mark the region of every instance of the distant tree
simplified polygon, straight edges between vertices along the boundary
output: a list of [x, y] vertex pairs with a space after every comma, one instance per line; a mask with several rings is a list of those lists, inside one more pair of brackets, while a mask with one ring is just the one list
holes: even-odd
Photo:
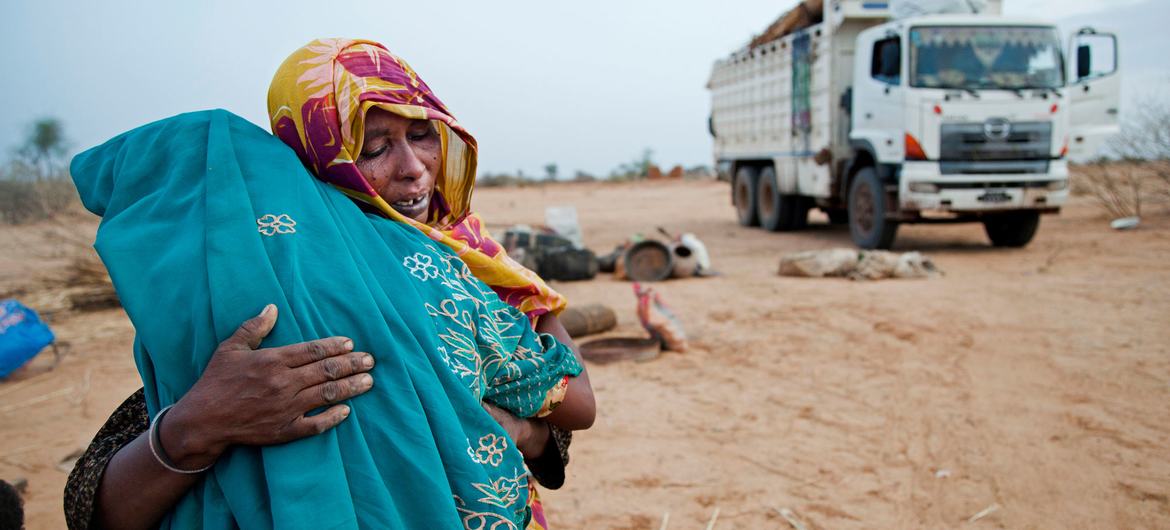
[[646, 177], [651, 166], [654, 165], [653, 158], [653, 150], [649, 148], [645, 148], [641, 156], [629, 162], [621, 164], [610, 173], [610, 180], [623, 180], [640, 179]]
[[549, 163], [544, 166], [545, 172], [545, 181], [555, 181], [557, 178], [558, 167], [556, 163]]
[[38, 180], [62, 177], [64, 172], [67, 149], [66, 138], [62, 122], [55, 118], [42, 118], [33, 123], [22, 146], [17, 150], [14, 167], [30, 170], [32, 177]]
[[595, 176], [585, 171], [577, 170], [575, 173], [573, 180], [577, 182], [592, 182], [597, 180]]

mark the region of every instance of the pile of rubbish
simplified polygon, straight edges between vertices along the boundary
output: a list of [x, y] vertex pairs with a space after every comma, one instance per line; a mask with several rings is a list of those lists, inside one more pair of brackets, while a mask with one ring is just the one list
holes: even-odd
[[502, 243], [511, 258], [546, 280], [573, 281], [593, 279], [600, 272], [613, 273], [615, 278], [641, 282], [655, 282], [673, 278], [684, 278], [715, 275], [706, 246], [692, 232], [674, 236], [661, 227], [657, 229], [663, 238], [649, 237], [636, 233], [608, 254], [599, 256], [584, 246], [576, 209], [570, 206], [547, 208], [545, 226], [514, 225], [505, 231]]
[[890, 278], [928, 278], [940, 276], [942, 273], [929, 258], [917, 252], [910, 252], [902, 254], [885, 251], [863, 251], [842, 248], [838, 249], [807, 251], [786, 255], [780, 259], [779, 274], [785, 276], [818, 278], [827, 277], [841, 277], [856, 280], [874, 280]]
[[665, 236], [665, 240], [647, 237], [640, 234], [636, 234], [608, 254], [599, 258], [599, 270], [603, 272], [613, 272], [615, 279], [626, 279], [637, 282], [655, 282], [673, 278], [683, 278], [711, 276], [717, 274], [712, 268], [709, 253], [705, 245], [693, 233], [685, 233], [674, 237], [660, 226], [658, 232]]

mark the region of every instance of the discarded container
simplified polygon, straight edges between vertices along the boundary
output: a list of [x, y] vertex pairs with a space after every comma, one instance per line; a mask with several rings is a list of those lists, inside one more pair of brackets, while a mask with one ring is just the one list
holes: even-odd
[[635, 338], [619, 337], [600, 339], [585, 343], [580, 346], [582, 357], [589, 361], [601, 364], [624, 360], [645, 361], [657, 357], [661, 351], [662, 345], [661, 341], [658, 337], [644, 338]]
[[698, 274], [702, 275], [712, 272], [712, 267], [708, 250], [705, 245], [692, 233], [685, 233], [680, 236], [679, 240], [680, 244], [687, 246], [695, 256], [698, 268]]
[[671, 246], [672, 254], [672, 272], [671, 276], [675, 278], [688, 278], [693, 276], [697, 273], [698, 265], [698, 260], [696, 255], [690, 247], [680, 243], [677, 243]]
[[629, 247], [623, 257], [625, 275], [631, 280], [642, 282], [655, 282], [665, 280], [671, 275], [673, 268], [672, 252], [668, 246], [658, 241], [652, 240], [643, 240]]
[[601, 333], [614, 328], [617, 322], [615, 312], [609, 307], [599, 304], [590, 304], [581, 306], [571, 306], [565, 309], [559, 316], [559, 320], [571, 337], [577, 337]]
[[0, 378], [6, 377], [34, 357], [44, 348], [54, 341], [54, 335], [47, 325], [42, 322], [33, 310], [12, 299], [0, 301]]

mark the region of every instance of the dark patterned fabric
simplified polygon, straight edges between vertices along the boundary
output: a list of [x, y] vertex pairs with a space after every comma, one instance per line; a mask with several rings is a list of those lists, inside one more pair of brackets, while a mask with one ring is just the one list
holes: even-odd
[[145, 404], [143, 390], [139, 389], [122, 403], [112, 414], [98, 432], [85, 452], [76, 463], [67, 481], [64, 493], [64, 510], [69, 530], [99, 529], [100, 525], [92, 520], [96, 501], [96, 492], [107, 464], [120, 449], [149, 429], [149, 418]]
[[[139, 389], [122, 403], [111, 415], [100, 429], [85, 452], [77, 462], [67, 481], [64, 493], [64, 511], [69, 530], [96, 530], [101, 527], [93, 518], [96, 499], [96, 492], [108, 463], [119, 450], [149, 429], [149, 416], [145, 404], [143, 390]], [[541, 457], [526, 461], [532, 474], [540, 485], [550, 489], [559, 489], [564, 483], [564, 469], [569, 460], [568, 449], [572, 437], [571, 432], [550, 426], [552, 435]]]

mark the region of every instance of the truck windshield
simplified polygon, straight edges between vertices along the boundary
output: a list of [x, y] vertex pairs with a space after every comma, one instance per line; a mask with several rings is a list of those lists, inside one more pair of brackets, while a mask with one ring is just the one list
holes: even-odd
[[1063, 61], [1059, 36], [1054, 27], [999, 26], [926, 26], [913, 28], [910, 32], [910, 83], [913, 87], [967, 89], [1002, 89], [1011, 90], [1061, 87], [1064, 83]]

